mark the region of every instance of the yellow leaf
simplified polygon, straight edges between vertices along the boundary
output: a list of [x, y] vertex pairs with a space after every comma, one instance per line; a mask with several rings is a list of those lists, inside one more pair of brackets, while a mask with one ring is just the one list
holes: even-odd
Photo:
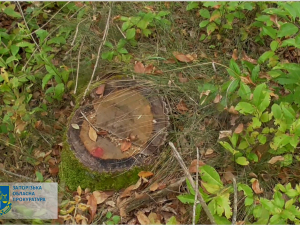
[[92, 141], [96, 142], [98, 134], [97, 136], [97, 134], [93, 127], [90, 126], [89, 131], [89, 137]]

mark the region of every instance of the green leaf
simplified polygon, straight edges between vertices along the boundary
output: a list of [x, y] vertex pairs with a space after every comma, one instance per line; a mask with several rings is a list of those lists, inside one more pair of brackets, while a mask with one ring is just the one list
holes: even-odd
[[238, 163], [240, 165], [241, 165], [245, 166], [249, 164], [249, 161], [244, 157], [238, 157], [237, 159], [236, 157], [236, 161], [235, 159], [236, 163]]
[[230, 202], [231, 203], [229, 198], [230, 194], [228, 193], [224, 193], [226, 194], [223, 194], [217, 198], [217, 203], [219, 207], [217, 208], [220, 210], [217, 210], [219, 215], [221, 216], [223, 213], [224, 212], [226, 218], [229, 219], [232, 215], [232, 210], [230, 206]]
[[253, 99], [252, 101], [253, 103], [258, 109], [261, 113], [269, 106], [270, 102], [270, 95], [268, 91], [266, 91], [266, 85], [267, 84], [263, 83], [259, 85], [255, 88], [255, 89], [253, 93]]
[[207, 26], [207, 34], [210, 35], [214, 30], [215, 32], [215, 30], [217, 27], [216, 23], [212, 22], [208, 24], [210, 25]]
[[64, 37], [60, 36], [56, 37], [55, 37], [51, 39], [47, 42], [48, 45], [53, 44], [66, 44], [66, 39]]
[[9, 63], [14, 61], [18, 61], [18, 59], [14, 56], [10, 56], [10, 57], [6, 59], [6, 64], [10, 64]]
[[107, 41], [106, 41], [104, 45], [112, 49], [114, 48], [113, 44], [111, 42]]
[[254, 106], [252, 104], [245, 102], [239, 102], [235, 108], [237, 110], [241, 113], [244, 114], [253, 114], [255, 110]]
[[208, 10], [206, 9], [201, 9], [200, 11], [199, 9], [199, 14], [203, 17], [207, 19], [210, 19], [210, 14]]
[[7, 7], [4, 9], [4, 13], [11, 17], [17, 18], [21, 18], [21, 17], [20, 13], [15, 12], [13, 8], [9, 7]]
[[232, 148], [230, 144], [229, 143], [224, 141], [220, 141], [219, 143], [227, 150], [230, 151], [234, 156], [237, 152], [238, 153], [240, 152]]
[[249, 143], [246, 141], [241, 141], [238, 147], [238, 149], [243, 150], [247, 148], [248, 146], [249, 148]]
[[54, 97], [55, 99], [60, 100], [62, 99], [62, 96], [64, 92], [64, 84], [62, 83], [60, 83], [55, 86]]
[[160, 11], [157, 15], [157, 16], [162, 17], [170, 14], [170, 11]]
[[53, 78], [52, 77], [55, 75], [53, 74], [47, 74], [47, 76], [46, 74], [42, 80], [42, 89], [44, 90], [45, 87], [49, 80]]
[[145, 37], [147, 37], [153, 32], [151, 30], [147, 29], [143, 29], [142, 32]]
[[135, 28], [130, 28], [132, 29], [128, 29], [126, 32], [126, 39], [129, 39], [127, 40], [132, 39], [135, 37], [136, 32]]
[[147, 21], [143, 19], [139, 21], [137, 25], [137, 27], [142, 29], [142, 30], [147, 28], [148, 24], [149, 26], [149, 21]]
[[112, 217], [112, 219], [114, 223], [115, 224], [119, 224], [120, 220], [121, 220], [120, 216], [115, 215], [115, 216]]
[[276, 54], [272, 51], [268, 51], [264, 53], [259, 57], [258, 62], [258, 63], [262, 64], [263, 63], [268, 59], [275, 55]]
[[6, 68], [6, 62], [2, 59], [4, 58], [0, 57], [0, 67]]
[[199, 37], [199, 41], [203, 41], [206, 37], [206, 35], [205, 34], [201, 34], [200, 39]]
[[170, 218], [169, 219], [166, 223], [166, 225], [171, 225], [176, 224], [174, 225], [180, 224], [177, 220], [175, 216], [173, 216]]
[[197, 2], [191, 2], [187, 5], [186, 10], [188, 11], [194, 9], [199, 8], [199, 3]]
[[108, 60], [112, 60], [114, 55], [114, 51], [110, 51], [108, 52], [104, 52], [101, 54], [101, 58], [104, 59]]
[[263, 32], [268, 35], [273, 39], [276, 39], [277, 30], [276, 30], [269, 26], [264, 26], [263, 28]]
[[285, 40], [281, 43], [280, 47], [292, 46], [296, 46], [295, 39], [294, 38], [290, 38]]
[[218, 185], [208, 183], [202, 182], [201, 183], [206, 190], [211, 194], [216, 194], [220, 191], [221, 187]]
[[240, 83], [240, 87], [238, 93], [238, 94], [242, 99], [243, 100], [250, 100], [251, 90], [249, 86], [245, 84], [241, 81]]
[[44, 181], [43, 175], [40, 173], [42, 172], [36, 171], [36, 177], [37, 181], [42, 182]]
[[265, 144], [267, 140], [266, 136], [262, 134], [259, 134], [258, 137], [258, 139], [261, 144]]
[[106, 218], [110, 219], [112, 217], [112, 213], [109, 211], [108, 213], [107, 211]]
[[204, 20], [200, 22], [199, 26], [200, 28], [205, 27], [209, 24], [210, 21], [208, 20]]
[[236, 62], [232, 59], [231, 58], [229, 66], [236, 74], [241, 75], [241, 72], [239, 67]]
[[253, 68], [251, 75], [251, 78], [253, 82], [257, 82], [256, 81], [259, 76], [260, 69], [260, 65], [259, 64], [257, 65]]
[[252, 119], [252, 128], [255, 129], [260, 128], [262, 123], [261, 122], [259, 119], [260, 118], [254, 117]]
[[297, 15], [297, 12], [295, 8], [292, 7], [289, 3], [285, 2], [284, 1], [282, 5], [281, 3], [281, 7], [282, 7], [289, 13], [293, 20], [294, 22]]
[[124, 31], [131, 27], [130, 22], [124, 22], [122, 25], [122, 29], [121, 27], [122, 31]]
[[19, 47], [15, 45], [11, 45], [10, 48], [12, 55], [15, 56], [19, 51]]
[[41, 29], [39, 29], [35, 32], [36, 34], [39, 38], [40, 39], [39, 42], [40, 44], [43, 43], [43, 42], [48, 35], [49, 34], [48, 31]]
[[264, 208], [270, 211], [274, 211], [275, 207], [274, 206], [270, 200], [264, 198], [260, 198], [260, 202]]
[[253, 195], [253, 192], [251, 188], [247, 185], [242, 183], [238, 183], [238, 190], [241, 191], [241, 190], [243, 191], [245, 196], [250, 197], [254, 196]]
[[283, 207], [285, 203], [285, 202], [281, 193], [277, 191], [274, 193], [274, 204], [278, 207], [283, 208]]
[[282, 115], [281, 112], [281, 107], [277, 104], [273, 104], [271, 108], [271, 110], [273, 114], [275, 119], [280, 119]]
[[223, 187], [223, 183], [222, 183], [219, 175], [216, 170], [212, 167], [208, 165], [205, 165], [201, 167], [200, 175], [201, 173], [201, 179], [205, 182], [209, 183], [210, 184], [219, 185], [217, 186]]
[[298, 27], [291, 23], [286, 23], [282, 25], [281, 26], [277, 36], [278, 37], [280, 38], [283, 37], [291, 36], [297, 33], [299, 29], [298, 28]]
[[128, 52], [125, 48], [121, 48], [117, 50], [119, 53], [123, 54], [127, 54]]
[[271, 50], [274, 52], [276, 51], [279, 46], [279, 42], [277, 41], [272, 41], [270, 45]]

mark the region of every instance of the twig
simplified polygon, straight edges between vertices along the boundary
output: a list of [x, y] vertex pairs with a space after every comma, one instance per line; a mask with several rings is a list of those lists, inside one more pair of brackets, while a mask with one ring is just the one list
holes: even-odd
[[74, 44], [78, 33], [79, 27], [79, 25], [86, 20], [88, 19], [86, 17], [85, 19], [81, 21], [77, 24], [75, 34], [72, 42], [71, 45], [72, 47]]
[[47, 22], [39, 28], [33, 32], [29, 34], [31, 35], [35, 33], [39, 30], [46, 26], [61, 10], [67, 5], [71, 2], [69, 1], [61, 7]]
[[[196, 171], [196, 176], [195, 189], [198, 190], [198, 174], [199, 164], [198, 166], [199, 158], [199, 151], [198, 147], [196, 148], [197, 152], [197, 156]], [[196, 215], [196, 209], [197, 201], [198, 195], [197, 197], [197, 192], [195, 192], [195, 195], [193, 209], [193, 225], [196, 225], [194, 224], [198, 221], [195, 221]]]
[[19, 2], [20, 1], [17, 1], [17, 5], [24, 21], [26, 28], [27, 28], [33, 41], [39, 50], [40, 52], [40, 48], [38, 44], [32, 34], [32, 33], [29, 32], [31, 32], [29, 28], [23, 13], [23, 11]]
[[16, 176], [21, 178], [33, 181], [35, 180], [32, 178], [21, 175], [8, 171], [4, 169], [0, 168], [1, 171], [10, 175]]
[[85, 98], [85, 97], [88, 91], [94, 77], [98, 64], [100, 56], [101, 49], [106, 40], [106, 39], [108, 32], [110, 19], [111, 13], [111, 6], [109, 9], [109, 13], [107, 19], [107, 21], [103, 36], [102, 41], [100, 44], [97, 55], [96, 63], [95, 64], [91, 78], [87, 87], [84, 93], [83, 98], [84, 100]]
[[79, 51], [78, 56], [77, 68], [76, 81], [75, 85], [74, 94], [76, 94], [78, 82], [79, 72], [80, 67], [81, 51], [84, 43], [85, 37], [84, 35]]
[[212, 224], [216, 224], [216, 223], [207, 205], [204, 200], [202, 194], [198, 191], [200, 190], [196, 189], [194, 181], [182, 159], [180, 155], [176, 149], [173, 143], [171, 142], [169, 142], [169, 144], [172, 149], [174, 153], [174, 155], [178, 161], [180, 165], [184, 171], [186, 175], [186, 176], [191, 184], [193, 188], [197, 193], [198, 197], [198, 201], [199, 200], [201, 205], [209, 219], [211, 223]]
[[235, 177], [232, 178], [232, 179], [234, 191], [234, 207], [232, 219], [232, 225], [235, 225], [236, 224], [237, 210], [237, 185]]
[[124, 33], [122, 31], [118, 25], [116, 25], [118, 29], [124, 38], [126, 39], [126, 37]]
[[99, 130], [92, 124], [90, 122], [83, 112], [81, 110], [81, 113], [84, 118], [89, 124], [96, 132], [99, 132]]

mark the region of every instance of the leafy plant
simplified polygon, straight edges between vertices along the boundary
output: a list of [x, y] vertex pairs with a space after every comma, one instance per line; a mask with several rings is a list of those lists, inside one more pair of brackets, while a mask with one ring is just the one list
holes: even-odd
[[121, 220], [120, 216], [116, 216], [116, 215], [113, 216], [111, 212], [107, 212], [106, 217], [108, 219], [105, 223], [105, 224], [112, 225], [119, 224], [119, 223]]

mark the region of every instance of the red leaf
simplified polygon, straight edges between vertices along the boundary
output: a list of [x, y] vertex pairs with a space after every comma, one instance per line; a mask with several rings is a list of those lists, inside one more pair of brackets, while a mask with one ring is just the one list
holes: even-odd
[[94, 157], [101, 158], [103, 156], [104, 152], [104, 150], [102, 148], [98, 147], [97, 147], [91, 151], [91, 153]]
[[131, 142], [127, 141], [123, 141], [121, 145], [121, 151], [124, 152], [130, 149], [131, 145]]
[[144, 74], [145, 72], [145, 67], [142, 62], [136, 62], [134, 67], [134, 71], [137, 73]]
[[105, 84], [103, 84], [99, 86], [96, 91], [96, 94], [100, 95], [104, 95], [103, 94], [105, 90]]
[[88, 199], [87, 206], [88, 204], [90, 206], [89, 210], [91, 217], [91, 222], [92, 222], [95, 216], [97, 208], [97, 201], [94, 195], [90, 195]]

